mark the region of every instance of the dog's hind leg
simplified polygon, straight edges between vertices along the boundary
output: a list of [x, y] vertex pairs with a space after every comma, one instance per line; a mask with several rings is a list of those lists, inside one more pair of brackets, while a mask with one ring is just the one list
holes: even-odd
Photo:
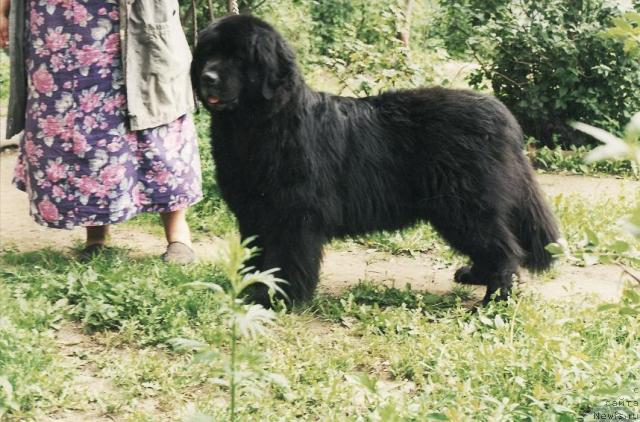
[[[514, 243], [497, 237], [492, 232], [489, 239], [484, 239], [478, 242], [472, 241], [460, 248], [461, 252], [466, 253], [473, 263], [471, 267], [462, 267], [455, 273], [455, 281], [465, 284], [484, 285], [488, 287], [482, 303], [488, 303], [497, 291], [497, 300], [504, 300], [508, 298], [513, 282], [514, 277], [517, 273], [519, 262], [519, 247], [510, 250], [508, 245], [514, 245]], [[506, 237], [511, 237], [510, 232]], [[472, 246], [466, 249], [464, 246]]]
[[496, 300], [506, 300], [510, 293], [514, 278], [517, 274], [518, 266], [518, 257], [501, 254], [498, 256], [494, 254], [489, 257], [472, 256], [472, 259], [474, 263], [471, 269], [471, 273], [474, 278], [474, 284], [479, 285], [486, 285], [487, 289], [482, 303], [487, 304], [497, 292]]
[[518, 266], [522, 258], [523, 252], [515, 236], [496, 214], [490, 213], [470, 219], [465, 217], [474, 213], [432, 212], [429, 219], [436, 229], [451, 246], [471, 259], [472, 263], [471, 267], [463, 267], [456, 272], [455, 281], [466, 284], [483, 285], [488, 286], [483, 302], [487, 303], [497, 291], [497, 299], [502, 300], [508, 297], [513, 281], [513, 277], [517, 274]]

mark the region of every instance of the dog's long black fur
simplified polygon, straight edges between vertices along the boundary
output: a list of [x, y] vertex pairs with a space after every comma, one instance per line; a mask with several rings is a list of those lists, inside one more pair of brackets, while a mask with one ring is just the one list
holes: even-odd
[[[192, 68], [193, 82], [199, 96], [212, 115], [211, 137], [220, 191], [238, 220], [242, 237], [257, 235], [257, 242], [264, 252], [252, 264], [261, 269], [280, 268], [279, 276], [290, 282], [285, 291], [295, 304], [312, 298], [319, 276], [323, 244], [333, 238], [408, 227], [419, 221], [428, 221], [457, 250], [470, 258], [473, 265], [459, 269], [455, 277], [457, 282], [487, 285], [485, 303], [498, 291], [498, 299], [507, 297], [519, 265], [538, 272], [549, 267], [553, 259], [544, 247], [558, 238], [555, 220], [540, 191], [523, 149], [521, 129], [511, 113], [495, 98], [470, 91], [435, 88], [409, 90], [356, 99], [315, 92], [306, 85], [295, 62], [294, 54], [280, 35], [265, 22], [250, 16], [233, 16], [220, 20], [201, 33]], [[268, 306], [269, 299], [265, 291], [255, 291], [253, 299]]]

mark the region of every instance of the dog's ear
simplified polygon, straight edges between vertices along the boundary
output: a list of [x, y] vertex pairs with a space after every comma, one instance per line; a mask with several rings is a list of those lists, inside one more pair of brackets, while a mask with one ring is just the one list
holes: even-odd
[[263, 97], [268, 100], [272, 99], [275, 95], [278, 88], [286, 84], [287, 80], [292, 77], [296, 69], [295, 60], [295, 56], [293, 52], [279, 35], [271, 30], [262, 29], [254, 33], [252, 40], [252, 58], [254, 63], [264, 75], [262, 80], [261, 91]]

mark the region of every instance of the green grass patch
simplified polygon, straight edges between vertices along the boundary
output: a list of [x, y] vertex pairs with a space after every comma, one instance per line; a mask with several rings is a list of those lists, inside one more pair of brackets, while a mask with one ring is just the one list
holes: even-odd
[[[496, 304], [472, 313], [464, 305], [470, 291], [462, 289], [441, 297], [412, 290], [381, 287], [364, 282], [335, 297], [319, 297], [307, 308], [280, 315], [270, 335], [242, 341], [246, 348], [265, 351], [259, 365], [266, 372], [282, 375], [288, 384], [244, 389], [238, 400], [238, 420], [381, 420], [428, 420], [427, 415], [436, 420], [578, 420], [598, 407], [640, 385], [639, 319], [634, 315], [612, 309], [543, 302], [531, 295], [519, 293], [508, 303]], [[7, 307], [7, 298], [23, 298], [28, 311], [20, 321], [24, 334], [10, 331], [11, 345], [36, 339], [31, 333], [55, 322], [46, 310], [62, 308], [67, 316], [81, 322], [87, 330], [108, 332], [110, 347], [90, 359], [123, 394], [107, 401], [110, 415], [127, 420], [153, 420], [159, 414], [176, 420], [195, 408], [220, 420], [227, 418], [228, 388], [209, 382], [216, 374], [208, 363], [194, 360], [190, 354], [175, 354], [166, 341], [174, 336], [201, 339], [211, 344], [211, 352], [226, 356], [229, 352], [227, 327], [214, 294], [182, 286], [194, 280], [223, 282], [217, 270], [209, 265], [182, 267], [167, 266], [156, 259], [131, 260], [122, 250], [83, 265], [50, 250], [31, 253], [6, 252], [0, 256], [3, 272], [0, 303]], [[47, 391], [50, 379], [40, 375], [28, 384], [38, 386], [37, 390], [19, 390], [24, 403], [38, 403], [41, 391]], [[16, 372], [30, 367], [25, 356], [12, 354], [9, 359]], [[153, 399], [157, 410], [146, 411], [135, 403]], [[43, 365], [55, 365], [49, 352], [48, 359], [33, 366], [33, 372], [39, 374]], [[64, 396], [66, 385], [57, 381], [52, 397]]]
[[439, 295], [413, 290], [409, 284], [403, 289], [378, 285], [370, 282], [362, 282], [348, 289], [346, 293], [338, 297], [327, 295], [319, 295], [314, 301], [309, 310], [315, 315], [333, 322], [341, 321], [345, 314], [344, 310], [353, 306], [365, 305], [378, 308], [399, 307], [412, 310], [417, 309], [424, 309], [433, 312], [449, 309], [460, 305], [474, 298], [471, 288], [461, 285], [455, 287], [449, 294]]
[[35, 414], [70, 403], [65, 389], [70, 376], [69, 371], [60, 366], [56, 359], [56, 350], [50, 337], [53, 328], [62, 315], [61, 305], [47, 300], [43, 297], [28, 298], [24, 296], [20, 290], [11, 289], [5, 282], [7, 275], [4, 271], [0, 272], [0, 421], [9, 413], [18, 420], [29, 418]]
[[[0, 109], [5, 109], [5, 106], [8, 101], [9, 93], [9, 74], [10, 60], [8, 55], [4, 51], [0, 50], [0, 105], [1, 105]], [[0, 113], [0, 114], [3, 115], [7, 112]], [[1, 135], [4, 137], [4, 134]]]
[[[563, 236], [567, 239], [571, 262], [577, 265], [591, 265], [599, 263], [621, 262], [636, 268], [640, 268], [640, 239], [634, 237], [624, 231], [621, 225], [625, 217], [630, 214], [640, 201], [640, 193], [635, 197], [621, 197], [589, 202], [575, 195], [559, 195], [552, 200], [554, 211], [559, 220]], [[619, 254], [624, 247], [624, 255]]]
[[68, 305], [66, 311], [68, 316], [83, 323], [88, 331], [113, 329], [119, 330], [133, 342], [141, 345], [156, 344], [173, 337], [193, 335], [194, 326], [201, 325], [214, 328], [219, 322], [215, 317], [218, 304], [208, 292], [198, 292], [181, 288], [184, 284], [198, 280], [205, 280], [223, 282], [212, 267], [205, 264], [192, 266], [188, 268], [166, 264], [156, 258], [131, 259], [124, 250], [116, 250], [112, 253], [98, 256], [87, 265], [81, 264], [69, 256], [50, 250], [22, 254], [11, 252], [3, 254], [0, 260], [4, 268], [4, 283], [25, 297], [44, 298], [52, 302], [64, 301]]
[[374, 249], [378, 251], [390, 253], [394, 255], [401, 255], [416, 256], [422, 253], [428, 253], [435, 263], [443, 268], [453, 266], [459, 266], [466, 262], [466, 258], [459, 254], [447, 244], [429, 223], [418, 223], [412, 227], [404, 230], [374, 232], [370, 234], [356, 238], [349, 238], [344, 241], [336, 241], [332, 244], [338, 249], [348, 246], [352, 242], [370, 249]]

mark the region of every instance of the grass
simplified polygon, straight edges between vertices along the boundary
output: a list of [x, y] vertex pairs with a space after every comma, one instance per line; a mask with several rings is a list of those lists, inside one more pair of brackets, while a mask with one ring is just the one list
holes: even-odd
[[201, 312], [214, 309], [219, 305], [207, 292], [195, 292], [182, 286], [195, 280], [218, 280], [219, 274], [208, 265], [197, 265], [186, 270], [177, 266], [163, 264], [156, 258], [133, 260], [128, 258], [125, 250], [118, 250], [106, 256], [100, 256], [89, 266], [82, 265], [58, 252], [44, 250], [31, 253], [20, 254], [12, 252], [3, 253], [2, 261], [9, 269], [4, 272], [5, 283], [10, 284], [13, 290], [28, 298], [44, 298], [54, 303], [66, 302], [65, 311], [68, 316], [83, 323], [88, 332], [111, 329], [119, 329], [138, 345], [152, 345], [174, 337], [191, 335], [190, 326], [194, 323], [215, 327], [220, 320], [208, 320], [215, 312]]
[[[510, 303], [493, 305], [473, 313], [464, 306], [470, 291], [461, 288], [444, 297], [403, 289], [381, 287], [364, 282], [335, 297], [319, 296], [309, 307], [280, 316], [271, 334], [254, 339], [242, 339], [244, 348], [263, 350], [262, 370], [282, 376], [288, 383], [243, 391], [237, 402], [238, 420], [551, 420], [577, 420], [617, 396], [640, 398], [632, 390], [640, 386], [639, 318], [612, 309], [543, 302], [530, 294], [518, 293]], [[94, 260], [90, 265], [82, 265], [60, 253], [46, 250], [30, 253], [4, 252], [1, 256], [0, 304], [4, 312], [0, 332], [0, 373], [14, 385], [10, 418], [37, 418], [61, 408], [70, 392], [70, 373], [58, 365], [59, 358], [50, 333], [62, 319], [77, 321], [102, 347], [85, 358], [114, 386], [115, 392], [100, 398], [102, 413], [118, 420], [156, 420], [159, 414], [174, 421], [197, 410], [217, 420], [227, 419], [228, 389], [211, 381], [216, 375], [213, 365], [172, 349], [169, 338], [187, 337], [211, 343], [214, 352], [226, 357], [231, 350], [218, 296], [205, 291], [187, 288], [187, 283], [198, 280], [226, 283], [218, 270], [207, 263], [189, 268], [167, 266], [153, 258], [131, 260], [123, 250]], [[8, 410], [6, 392], [0, 404]]]
[[10, 60], [8, 55], [2, 50], [0, 50], [0, 100], [1, 110], [0, 115], [5, 115], [7, 111], [3, 110], [8, 100], [9, 92], [9, 74]]
[[[285, 382], [262, 384], [241, 391], [237, 404], [238, 420], [348, 420], [421, 421], [425, 420], [566, 421], [587, 419], [597, 409], [609, 410], [611, 401], [625, 399], [628, 410], [640, 413], [640, 350], [637, 346], [640, 334], [640, 320], [633, 304], [620, 308], [545, 302], [521, 291], [509, 302], [470, 312], [467, 305], [471, 291], [460, 287], [444, 297], [411, 290], [377, 286], [365, 281], [336, 296], [319, 296], [307, 307], [279, 315], [272, 333], [256, 339], [241, 339], [242, 350], [262, 350], [262, 357], [252, 362], [267, 374], [280, 374]], [[186, 268], [162, 264], [156, 257], [132, 258], [122, 249], [83, 265], [55, 250], [28, 252], [3, 251], [0, 258], [0, 420], [39, 420], [65, 409], [97, 409], [100, 415], [124, 421], [179, 420], [190, 415], [207, 414], [214, 420], [228, 419], [229, 387], [219, 383], [217, 366], [192, 354], [177, 352], [169, 340], [178, 337], [207, 342], [221, 360], [229, 356], [232, 345], [220, 298], [211, 292], [189, 288], [192, 281], [214, 282], [229, 287], [219, 269], [207, 263]], [[639, 197], [623, 197], [587, 203], [582, 197], [562, 195], [551, 199], [576, 265], [593, 265], [593, 257], [610, 253], [621, 238], [630, 243], [631, 254], [640, 251], [640, 242], [620, 235], [616, 222], [633, 208]], [[372, 235], [332, 244], [339, 248], [356, 244], [386, 253], [414, 255], [427, 253], [445, 266], [458, 266], [463, 259], [454, 253], [426, 223], [406, 230]], [[113, 387], [97, 396], [81, 391], [74, 380], [84, 369], [69, 366], [53, 336], [58, 325], [70, 323], [84, 331], [96, 346], [85, 351], [83, 360]], [[201, 236], [235, 233], [235, 222], [216, 193], [207, 147], [202, 145], [207, 196], [189, 215], [190, 222]], [[143, 216], [131, 225], [159, 226], [152, 216]], [[206, 126], [205, 118], [197, 117], [200, 130]], [[637, 261], [624, 262], [639, 269]]]
[[69, 404], [70, 400], [66, 393], [67, 382], [69, 378], [69, 372], [58, 364], [54, 345], [50, 338], [52, 330], [61, 317], [60, 305], [49, 301], [45, 297], [27, 298], [19, 292], [11, 290], [5, 283], [0, 283], [0, 308], [2, 312], [0, 316], [0, 421], [8, 412], [16, 418], [33, 413], [41, 408], [49, 408]]
[[620, 253], [619, 247], [620, 243], [629, 244], [628, 258], [620, 259], [621, 262], [635, 268], [640, 268], [640, 240], [628, 234], [624, 234], [620, 224], [621, 220], [635, 208], [640, 201], [640, 192], [633, 197], [626, 197], [612, 198], [588, 203], [577, 196], [573, 195], [566, 196], [560, 195], [553, 199], [553, 207], [562, 228], [562, 233], [567, 240], [572, 257], [572, 263], [580, 266], [591, 265], [599, 262], [606, 263], [611, 261], [610, 256]]

